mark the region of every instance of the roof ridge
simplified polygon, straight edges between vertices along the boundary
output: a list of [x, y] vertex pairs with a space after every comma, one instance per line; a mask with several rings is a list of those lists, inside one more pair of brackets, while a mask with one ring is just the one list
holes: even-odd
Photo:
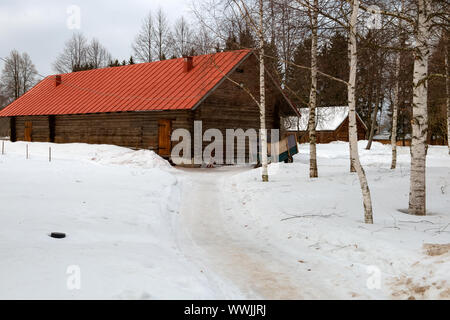
[[[44, 78], [53, 77], [59, 75], [63, 76], [76, 73], [79, 74], [92, 72], [92, 73], [100, 71], [126, 67], [133, 67], [146, 65], [153, 64], [159, 64], [166, 63], [170, 61], [176, 61], [184, 59], [184, 57], [176, 57], [178, 58], [173, 58], [148, 62], [135, 63], [131, 65], [129, 64], [126, 65], [110, 66], [102, 68], [95, 68], [93, 69], [76, 71], [64, 73], [58, 73], [49, 75]], [[253, 49], [241, 49], [237, 50], [232, 50], [206, 54], [191, 56], [194, 58], [198, 58], [208, 56], [212, 56], [220, 54], [236, 52], [251, 52]]]

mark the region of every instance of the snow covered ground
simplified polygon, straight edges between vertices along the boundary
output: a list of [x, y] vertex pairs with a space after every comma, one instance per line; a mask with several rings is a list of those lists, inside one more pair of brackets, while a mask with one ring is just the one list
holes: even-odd
[[364, 149], [366, 142], [360, 141], [359, 146], [361, 158], [369, 179], [374, 209], [374, 225], [363, 224], [363, 209], [360, 188], [356, 174], [349, 174], [348, 144], [339, 142], [318, 146], [319, 179], [309, 179], [309, 144], [301, 145], [300, 152], [295, 158], [294, 164], [280, 164], [272, 166], [271, 182], [265, 186], [259, 182], [259, 169], [233, 176], [224, 183], [227, 188], [227, 217], [249, 237], [267, 245], [266, 249], [283, 256], [285, 263], [290, 263], [290, 273], [296, 275], [299, 286], [304, 287], [302, 298], [425, 298], [450, 299], [450, 253], [434, 256], [426, 255], [423, 244], [450, 244], [450, 158], [447, 147], [429, 147], [427, 170], [427, 202], [429, 215], [425, 217], [412, 216], [398, 211], [407, 208], [409, 188], [409, 148], [399, 148], [398, 167], [395, 171], [390, 170], [390, 146], [374, 143], [370, 151]]
[[[25, 159], [25, 142], [6, 143], [6, 154], [0, 157], [0, 298], [59, 298], [166, 299], [267, 298], [305, 299], [424, 298], [450, 299], [450, 252], [429, 256], [423, 244], [450, 244], [450, 158], [446, 147], [429, 147], [427, 178], [429, 215], [422, 217], [411, 216], [398, 211], [407, 207], [409, 182], [409, 148], [400, 148], [398, 170], [390, 170], [390, 147], [375, 143], [370, 151], [364, 150], [365, 143], [360, 141], [360, 151], [370, 184], [374, 208], [374, 225], [364, 225], [361, 195], [356, 174], [349, 174], [348, 143], [318, 145], [319, 179], [311, 180], [308, 176], [308, 145], [303, 145], [293, 164], [271, 164], [269, 184], [259, 182], [259, 170], [246, 167], [226, 167], [210, 169], [176, 169], [150, 151], [138, 151], [106, 145], [28, 143], [30, 159]], [[81, 288], [71, 290], [67, 287], [74, 275], [70, 266], [79, 266]], [[67, 239], [54, 239], [47, 236], [52, 231], [67, 232]], [[52, 163], [48, 162], [48, 146], [52, 147]]]
[[[169, 164], [150, 151], [134, 151], [124, 148], [102, 145], [29, 143], [30, 160], [25, 159], [26, 143], [18, 142], [14, 144], [7, 142], [5, 155], [0, 158], [0, 299], [28, 298], [93, 299], [103, 298], [124, 299], [152, 299], [207, 298], [214, 297], [204, 276], [188, 262], [177, 246], [172, 228], [172, 221], [177, 215], [180, 193], [180, 185]], [[68, 290], [67, 282], [73, 285], [77, 270], [80, 271], [81, 289]], [[67, 239], [53, 239], [47, 235], [53, 231], [67, 232]], [[52, 147], [52, 163], [48, 162], [48, 146]]]

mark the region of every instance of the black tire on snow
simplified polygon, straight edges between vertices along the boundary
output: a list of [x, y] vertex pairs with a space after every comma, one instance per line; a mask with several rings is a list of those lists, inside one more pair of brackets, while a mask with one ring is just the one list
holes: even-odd
[[52, 232], [50, 235], [50, 237], [59, 239], [67, 237], [66, 236], [66, 234], [65, 233], [57, 232]]

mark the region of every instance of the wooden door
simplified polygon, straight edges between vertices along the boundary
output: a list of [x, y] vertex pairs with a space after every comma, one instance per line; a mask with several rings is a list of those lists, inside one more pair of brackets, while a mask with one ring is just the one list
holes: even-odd
[[171, 120], [159, 120], [158, 123], [158, 154], [161, 156], [170, 156], [171, 148]]
[[55, 142], [55, 117], [54, 115], [50, 115], [48, 118], [49, 132], [49, 142]]
[[25, 124], [24, 140], [27, 141], [31, 142], [32, 140], [32, 122], [30, 121], [26, 121]]

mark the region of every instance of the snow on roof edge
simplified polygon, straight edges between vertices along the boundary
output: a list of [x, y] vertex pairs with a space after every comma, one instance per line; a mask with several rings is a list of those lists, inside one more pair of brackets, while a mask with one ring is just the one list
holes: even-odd
[[[327, 107], [316, 107], [316, 131], [335, 131], [344, 121], [348, 116], [349, 110], [348, 106], [331, 106]], [[299, 122], [298, 125], [300, 131], [306, 131], [308, 127], [309, 112], [309, 108], [300, 108], [299, 111], [301, 115], [301, 118], [295, 117], [296, 116], [286, 118], [285, 121], [286, 130], [297, 131], [297, 118]], [[367, 128], [357, 112], [357, 116], [361, 121], [364, 127]]]

